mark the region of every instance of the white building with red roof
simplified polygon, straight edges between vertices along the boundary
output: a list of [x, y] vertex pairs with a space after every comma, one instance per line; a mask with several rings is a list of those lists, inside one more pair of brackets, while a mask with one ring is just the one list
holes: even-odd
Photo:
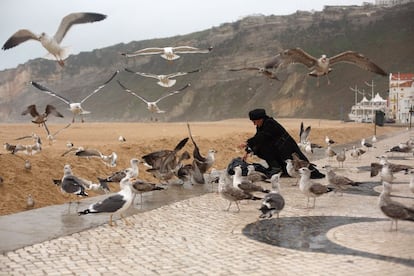
[[394, 119], [399, 123], [408, 123], [413, 111], [414, 107], [414, 73], [391, 73], [389, 78], [389, 116]]

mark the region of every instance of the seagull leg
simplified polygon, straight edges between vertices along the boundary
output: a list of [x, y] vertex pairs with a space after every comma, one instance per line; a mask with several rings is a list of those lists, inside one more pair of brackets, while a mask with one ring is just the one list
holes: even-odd
[[123, 220], [125, 224], [129, 226], [130, 225], [131, 225], [127, 219], [126, 221], [126, 218], [122, 215], [124, 214], [120, 214], [121, 219]]
[[328, 74], [326, 74], [327, 82], [328, 80], [328, 85], [330, 85], [330, 80], [328, 76]]
[[114, 225], [112, 218], [113, 215], [111, 213], [109, 220], [109, 224], [112, 228]]
[[230, 200], [229, 203], [227, 210], [226, 208], [226, 211], [229, 211], [230, 207], [232, 203]]
[[235, 201], [236, 205], [238, 209], [238, 212], [240, 212], [240, 210], [239, 205], [237, 201]]
[[315, 208], [316, 198], [317, 197], [314, 197], [313, 206], [312, 208]]

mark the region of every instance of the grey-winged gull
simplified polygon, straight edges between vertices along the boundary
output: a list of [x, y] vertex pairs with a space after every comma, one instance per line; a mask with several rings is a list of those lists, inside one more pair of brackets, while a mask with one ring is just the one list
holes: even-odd
[[83, 115], [91, 113], [90, 111], [87, 111], [82, 108], [81, 104], [87, 100], [89, 98], [98, 92], [108, 84], [119, 72], [120, 71], [116, 71], [116, 72], [112, 74], [110, 78], [96, 89], [84, 98], [79, 102], [74, 102], [54, 92], [50, 89], [36, 82], [32, 81], [30, 82], [33, 86], [39, 90], [60, 100], [69, 105], [69, 108], [73, 115], [72, 123], [76, 122], [75, 121], [75, 116], [78, 115], [81, 117], [81, 121], [84, 122]]
[[187, 72], [178, 72], [167, 74], [159, 74], [145, 73], [133, 71], [127, 68], [123, 69], [127, 72], [135, 74], [141, 76], [149, 78], [153, 78], [158, 80], [157, 84], [163, 87], [172, 87], [176, 82], [175, 78], [179, 76], [182, 76], [193, 73], [200, 72], [201, 70], [199, 69]]
[[266, 195], [263, 199], [262, 204], [260, 209], [259, 210], [263, 213], [258, 217], [267, 219], [271, 218], [275, 213], [277, 216], [278, 219], [281, 209], [282, 211], [285, 205], [285, 201], [283, 197], [280, 192], [280, 187], [279, 182], [281, 174], [281, 172], [277, 174], [273, 174], [270, 180], [272, 185], [272, 189], [271, 192]]
[[178, 94], [183, 91], [191, 85], [189, 84], [188, 84], [183, 87], [182, 88], [175, 91], [172, 91], [162, 96], [156, 100], [154, 101], [149, 101], [134, 92], [126, 87], [118, 80], [117, 79], [118, 84], [123, 88], [123, 90], [138, 98], [142, 101], [147, 104], [147, 106], [148, 110], [152, 113], [165, 113], [165, 111], [160, 109], [157, 105], [160, 101], [168, 97]]
[[361, 146], [367, 148], [367, 149], [374, 148], [376, 147], [371, 143], [367, 142], [365, 138], [361, 139]]
[[234, 166], [233, 185], [236, 188], [238, 188], [247, 194], [251, 194], [255, 192], [269, 193], [270, 191], [257, 184], [254, 183], [242, 176], [242, 169], [240, 165], [235, 167]]
[[241, 189], [237, 188], [234, 187], [231, 179], [226, 170], [222, 170], [224, 171], [220, 174], [218, 187], [218, 191], [221, 196], [229, 202], [229, 204], [226, 210], [228, 212], [233, 202], [236, 204], [238, 212], [240, 210], [238, 203], [238, 202], [242, 200], [261, 200], [262, 198], [254, 196], [255, 195], [245, 193]]
[[379, 197], [378, 203], [381, 211], [385, 215], [391, 219], [391, 224], [390, 231], [392, 231], [393, 224], [395, 221], [395, 231], [399, 230], [398, 229], [398, 220], [403, 220], [414, 221], [414, 208], [406, 206], [399, 202], [395, 201], [390, 198], [390, 184], [383, 181], [383, 189]]
[[213, 48], [211, 47], [204, 49], [188, 46], [178, 46], [174, 47], [152, 47], [143, 49], [130, 53], [123, 53], [121, 54], [127, 57], [132, 57], [142, 55], [159, 55], [163, 58], [170, 61], [177, 59], [180, 57], [178, 54], [197, 53], [209, 53]]
[[296, 168], [293, 163], [293, 160], [291, 159], [287, 159], [286, 161], [285, 159], [286, 165], [286, 169], [287, 173], [290, 177], [298, 179], [296, 181], [292, 186], [296, 186], [298, 182], [300, 177], [299, 170], [300, 166], [299, 166]]
[[301, 191], [307, 198], [307, 207], [306, 205], [307, 209], [309, 205], [309, 200], [312, 196], [313, 200], [313, 204], [312, 208], [315, 208], [315, 205], [316, 197], [318, 197], [329, 192], [333, 191], [333, 188], [331, 188], [321, 184], [312, 182], [310, 178], [311, 172], [311, 170], [305, 167], [303, 167], [299, 169], [300, 178], [299, 183], [299, 187]]
[[121, 190], [117, 193], [108, 197], [103, 200], [96, 203], [92, 204], [86, 209], [77, 213], [80, 215], [92, 214], [97, 213], [110, 213], [109, 224], [110, 226], [114, 226], [113, 219], [113, 215], [120, 214], [120, 216], [124, 221], [125, 225], [129, 225], [129, 223], [122, 214], [131, 206], [134, 196], [131, 185], [132, 185], [131, 180], [130, 180], [132, 172], [127, 170], [126, 176], [121, 180], [120, 184]]
[[26, 41], [31, 40], [35, 40], [39, 41], [42, 45], [49, 53], [45, 58], [52, 59], [54, 58], [58, 61], [59, 65], [64, 66], [64, 61], [69, 55], [69, 51], [68, 47], [62, 47], [60, 44], [66, 34], [72, 26], [76, 24], [96, 22], [96, 21], [100, 21], [106, 18], [106, 15], [97, 13], [82, 12], [78, 13], [72, 13], [67, 15], [62, 19], [60, 24], [56, 32], [53, 37], [48, 36], [44, 31], [39, 35], [34, 33], [27, 29], [20, 29], [9, 38], [5, 43], [1, 49], [6, 50], [12, 48]]
[[325, 55], [323, 55], [319, 58], [314, 57], [303, 50], [299, 48], [295, 48], [289, 49], [283, 51], [278, 54], [267, 63], [265, 65], [265, 69], [277, 69], [284, 66], [295, 63], [301, 63], [312, 70], [307, 74], [310, 76], [317, 77], [317, 85], [319, 85], [319, 76], [326, 76], [328, 80], [328, 85], [330, 83], [328, 75], [332, 70], [331, 66], [341, 62], [349, 63], [357, 66], [365, 70], [384, 76], [388, 76], [387, 72], [363, 55], [354, 51], [345, 51], [329, 58]]
[[[83, 197], [87, 196], [85, 184], [83, 180], [77, 177], [72, 173], [71, 167], [69, 164], [65, 164], [63, 170], [64, 174], [61, 180], [61, 192], [70, 196]], [[71, 202], [70, 200], [68, 208], [68, 213], [70, 212], [70, 208]], [[77, 203], [78, 203], [79, 206], [79, 200]]]

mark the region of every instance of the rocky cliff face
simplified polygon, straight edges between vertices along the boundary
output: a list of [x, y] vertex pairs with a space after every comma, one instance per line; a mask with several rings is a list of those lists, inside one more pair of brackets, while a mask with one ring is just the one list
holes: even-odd
[[[227, 69], [248, 66], [261, 66], [270, 58], [283, 49], [299, 47], [316, 56], [323, 54], [330, 56], [346, 50], [361, 52], [389, 72], [412, 72], [414, 36], [414, 4], [389, 8], [380, 8], [371, 6], [357, 7], [328, 7], [322, 12], [300, 12], [287, 16], [250, 16], [234, 23], [226, 23], [214, 28], [191, 34], [161, 39], [132, 42], [70, 56], [67, 60], [65, 68], [61, 68], [54, 62], [37, 58], [13, 69], [0, 71], [0, 121], [28, 121], [20, 113], [28, 104], [35, 104], [42, 110], [47, 103], [54, 104], [67, 117], [71, 117], [66, 105], [53, 97], [43, 94], [27, 83], [33, 79], [74, 101], [79, 101], [102, 83], [116, 70], [122, 71], [117, 78], [125, 85], [149, 100], [155, 100], [163, 94], [191, 83], [191, 87], [181, 94], [166, 99], [158, 104], [167, 113], [155, 116], [164, 121], [195, 120], [217, 120], [236, 117], [245, 117], [249, 109], [260, 106], [268, 109], [270, 114], [280, 117], [303, 117], [343, 119], [355, 100], [354, 94], [348, 87], [356, 85], [362, 87], [373, 79], [377, 90], [383, 97], [387, 97], [388, 79], [347, 64], [337, 64], [330, 75], [331, 85], [327, 84], [326, 78], [321, 78], [319, 88], [315, 79], [306, 75], [306, 67], [299, 65], [292, 65], [278, 72], [280, 81], [270, 80], [252, 71], [231, 72]], [[115, 80], [83, 104], [84, 108], [91, 111], [87, 121], [145, 121], [151, 118], [145, 104], [138, 99], [124, 92]], [[143, 56], [126, 59], [118, 53], [149, 47], [190, 45], [202, 48], [213, 46], [213, 51], [208, 54], [183, 54], [181, 58], [173, 62], [169, 62], [157, 56]], [[201, 68], [201, 72], [179, 77], [175, 86], [168, 89], [158, 86], [154, 79], [144, 78], [125, 72], [124, 68], [150, 73], [164, 74]]]

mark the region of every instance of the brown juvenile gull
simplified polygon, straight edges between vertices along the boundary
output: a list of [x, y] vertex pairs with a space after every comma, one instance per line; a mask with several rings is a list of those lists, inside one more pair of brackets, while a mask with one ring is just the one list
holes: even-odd
[[56, 110], [56, 108], [52, 105], [46, 105], [45, 112], [42, 114], [39, 113], [36, 108], [36, 105], [32, 104], [34, 105], [30, 105], [20, 114], [23, 115], [30, 114], [33, 118], [32, 122], [39, 125], [44, 124], [47, 120], [48, 115], [51, 114], [57, 117], [59, 117], [63, 118], [64, 116]]
[[266, 195], [263, 199], [262, 204], [260, 209], [259, 210], [263, 213], [258, 217], [267, 219], [271, 218], [274, 214], [277, 214], [277, 219], [279, 219], [279, 214], [281, 210], [283, 210], [285, 203], [285, 201], [283, 197], [280, 193], [280, 189], [279, 180], [281, 175], [281, 171], [280, 173], [272, 175], [271, 180], [272, 188], [271, 192]]
[[56, 98], [60, 100], [69, 105], [69, 108], [73, 115], [72, 123], [76, 122], [75, 121], [75, 116], [79, 115], [81, 117], [81, 121], [84, 122], [83, 115], [85, 114], [89, 114], [92, 112], [84, 110], [81, 105], [84, 102], [89, 98], [98, 92], [108, 84], [119, 72], [120, 71], [116, 71], [116, 72], [112, 74], [110, 78], [96, 89], [84, 98], [79, 102], [73, 102], [70, 100], [54, 92], [50, 89], [36, 82], [32, 81], [30, 83], [36, 88], [40, 91]]
[[414, 208], [408, 207], [399, 202], [395, 201], [390, 198], [390, 184], [383, 181], [383, 189], [379, 197], [378, 203], [380, 208], [384, 215], [385, 215], [391, 219], [391, 224], [390, 231], [392, 231], [392, 226], [395, 221], [395, 231], [398, 231], [398, 220], [403, 220], [414, 221]]
[[106, 18], [106, 15], [97, 13], [82, 12], [80, 13], [72, 13], [67, 15], [62, 19], [60, 24], [56, 32], [53, 37], [48, 36], [44, 31], [39, 35], [34, 33], [27, 29], [20, 29], [9, 38], [5, 43], [1, 49], [6, 50], [12, 48], [26, 41], [31, 40], [35, 40], [39, 41], [42, 45], [48, 52], [48, 55], [44, 58], [51, 59], [55, 59], [58, 61], [59, 65], [64, 66], [64, 61], [69, 55], [69, 47], [62, 47], [60, 44], [68, 31], [72, 26], [76, 24], [89, 23], [100, 21]]
[[357, 186], [361, 183], [352, 180], [347, 177], [340, 175], [336, 174], [333, 169], [330, 165], [326, 165], [322, 167], [326, 170], [328, 183], [334, 187], [334, 193], [338, 192], [339, 191], [343, 196], [343, 191], [350, 187], [351, 186]]
[[357, 66], [365, 70], [384, 76], [388, 76], [387, 72], [386, 72], [373, 62], [363, 55], [354, 51], [345, 51], [329, 58], [325, 55], [323, 55], [319, 58], [314, 57], [303, 50], [299, 48], [294, 48], [285, 50], [276, 55], [274, 58], [265, 65], [266, 70], [272, 68], [277, 69], [280, 67], [295, 63], [303, 64], [311, 70], [308, 74], [310, 76], [317, 77], [317, 84], [319, 87], [319, 76], [326, 76], [328, 80], [329, 85], [330, 83], [328, 75], [332, 70], [331, 66], [341, 62], [349, 63]]
[[262, 172], [255, 170], [255, 169], [254, 165], [251, 164], [247, 166], [248, 171], [246, 176], [247, 180], [248, 180], [254, 183], [255, 182], [264, 181], [268, 181], [269, 177], [265, 174]]
[[238, 203], [238, 202], [242, 200], [261, 200], [262, 198], [257, 197], [251, 194], [248, 194], [244, 192], [240, 189], [233, 186], [232, 181], [226, 170], [222, 170], [224, 171], [220, 174], [218, 187], [218, 191], [221, 196], [229, 202], [229, 204], [226, 210], [228, 212], [233, 202], [236, 204], [238, 212], [240, 210]]
[[384, 164], [387, 163], [390, 170], [391, 170], [391, 174], [397, 173], [403, 171], [407, 174], [410, 169], [413, 169], [413, 167], [408, 165], [392, 163], [388, 162], [388, 157], [384, 155], [380, 155], [382, 156], [376, 157], [380, 159], [379, 163], [375, 162], [371, 163], [371, 167], [370, 176], [373, 177], [377, 175], [381, 171]]
[[175, 91], [172, 91], [162, 96], [156, 100], [154, 101], [149, 101], [134, 92], [126, 87], [118, 80], [117, 79], [118, 84], [122, 87], [123, 90], [138, 98], [146, 104], [147, 104], [147, 109], [152, 113], [165, 113], [166, 111], [159, 108], [157, 104], [162, 100], [168, 97], [178, 94], [183, 91], [191, 85], [189, 84], [188, 84], [183, 87], [182, 88]]
[[160, 190], [164, 190], [166, 188], [158, 186], [154, 183], [148, 182], [140, 179], [136, 179], [136, 180], [132, 182], [132, 191], [137, 194], [140, 194], [140, 204], [142, 204], [142, 194], [148, 192]]
[[309, 201], [310, 197], [313, 197], [313, 204], [312, 208], [315, 208], [315, 205], [316, 197], [318, 197], [329, 192], [333, 191], [333, 188], [328, 187], [321, 184], [312, 182], [310, 178], [311, 172], [311, 170], [305, 167], [303, 167], [299, 169], [300, 179], [299, 183], [299, 187], [301, 191], [307, 198], [307, 204], [306, 209], [309, 205]]
[[177, 55], [177, 54], [198, 53], [209, 53], [213, 48], [211, 47], [204, 49], [188, 46], [177, 46], [175, 47], [154, 47], [142, 49], [131, 53], [121, 53], [123, 56], [128, 57], [132, 57], [142, 55], [159, 55], [163, 58], [170, 61], [177, 59], [181, 56]]
[[277, 76], [271, 71], [263, 67], [257, 67], [249, 66], [251, 67], [248, 67], [232, 68], [227, 71], [231, 71], [234, 72], [247, 70], [250, 71], [257, 71], [258, 73], [263, 75], [270, 79], [272, 79], [279, 80]]
[[117, 224], [113, 222], [113, 214], [120, 214], [120, 216], [123, 220], [126, 225], [130, 224], [123, 215], [126, 210], [130, 207], [133, 201], [134, 197], [133, 190], [132, 192], [131, 174], [128, 170], [126, 176], [121, 180], [120, 184], [121, 190], [115, 194], [108, 197], [103, 200], [96, 203], [92, 204], [86, 209], [78, 213], [79, 215], [83, 215], [97, 213], [110, 213], [109, 221], [109, 225], [113, 226]]
[[127, 68], [123, 69], [127, 72], [135, 74], [140, 76], [157, 79], [158, 80], [157, 84], [163, 87], [170, 87], [174, 86], [176, 82], [175, 77], [182, 76], [193, 73], [200, 72], [201, 70], [199, 69], [187, 72], [179, 72], [167, 74], [166, 75], [160, 74], [159, 75], [150, 73], [145, 73], [133, 71]]

